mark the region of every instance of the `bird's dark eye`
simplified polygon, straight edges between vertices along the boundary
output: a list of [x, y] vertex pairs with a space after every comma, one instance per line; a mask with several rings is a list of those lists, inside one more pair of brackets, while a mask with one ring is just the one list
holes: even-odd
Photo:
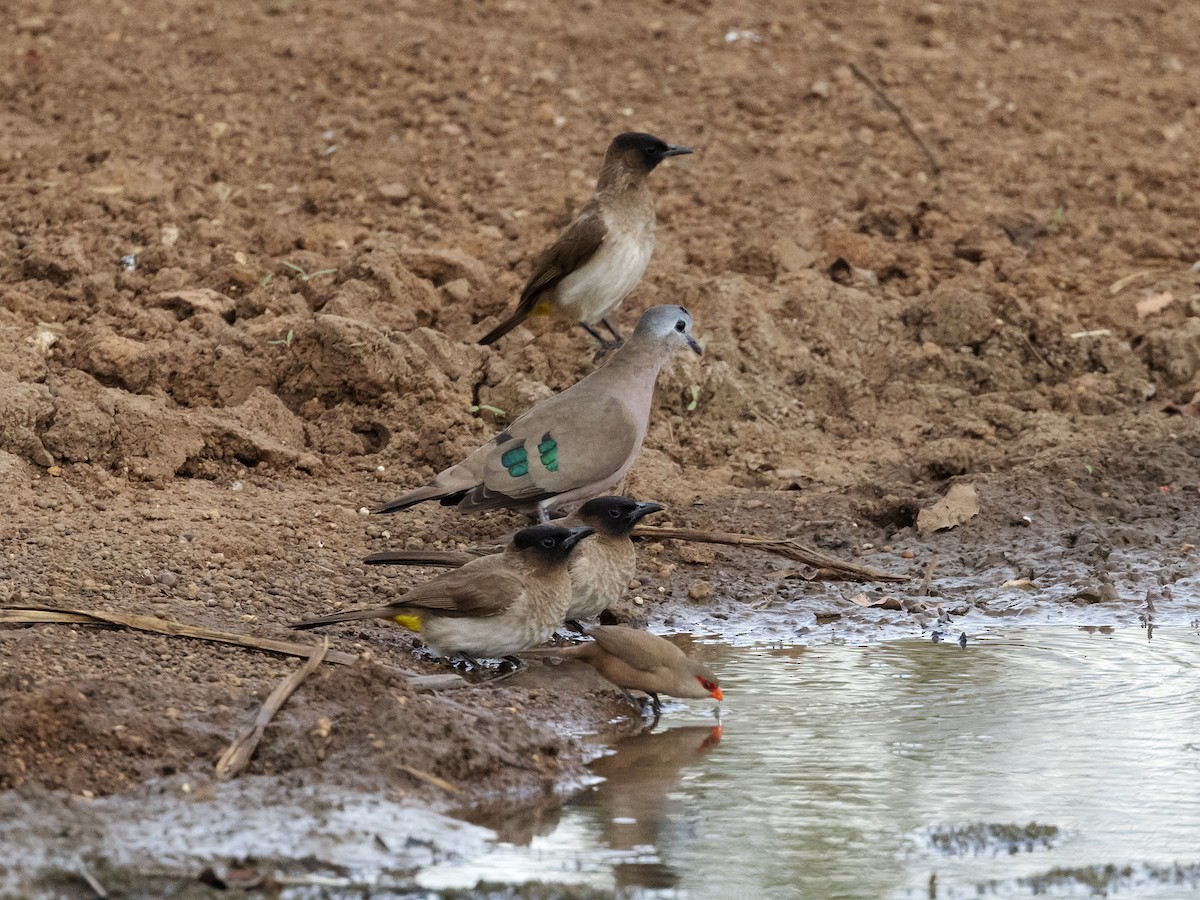
[[709, 681], [705, 679], [698, 677], [698, 679], [703, 687], [706, 691], [710, 691], [714, 689], [714, 685]]
[[553, 538], [546, 537], [542, 539], [540, 543], [543, 548], [547, 549], [551, 549], [555, 546], [555, 542]]
[[682, 333], [686, 330], [686, 322], [683, 320], [678, 320], [675, 325], [675, 331]]
[[611, 507], [608, 512], [609, 516], [615, 519], [621, 517], [621, 510], [616, 507]]

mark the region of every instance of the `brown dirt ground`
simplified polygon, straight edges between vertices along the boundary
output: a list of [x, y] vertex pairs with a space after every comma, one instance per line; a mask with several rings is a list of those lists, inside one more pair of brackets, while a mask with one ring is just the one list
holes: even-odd
[[[1200, 441], [1200, 249], [1197, 245], [1200, 5], [1041, 2], [892, 4], [512, 0], [505, 4], [266, 0], [202, 3], [11, 0], [0, 48], [0, 601], [125, 610], [280, 637], [294, 619], [388, 592], [388, 577], [357, 562], [385, 545], [438, 546], [488, 537], [512, 526], [503, 514], [466, 520], [432, 507], [381, 521], [356, 512], [423, 480], [491, 435], [496, 420], [469, 412], [473, 401], [515, 412], [586, 373], [592, 355], [578, 333], [542, 321], [487, 350], [471, 342], [514, 300], [532, 256], [587, 198], [604, 144], [618, 130], [647, 129], [699, 150], [654, 174], [660, 223], [657, 255], [619, 320], [655, 302], [680, 302], [693, 311], [708, 353], [664, 372], [649, 438], [629, 491], [671, 504], [674, 523], [784, 533], [904, 572], [940, 553], [939, 573], [961, 577], [986, 566], [1015, 578], [1046, 575], [1060, 564], [1119, 590], [1075, 593], [1130, 609], [1143, 601], [1102, 565], [1118, 547], [1161, 558], [1160, 586], [1195, 574]], [[173, 772], [203, 772], [293, 662], [207, 643], [75, 626], [0, 629], [0, 789], [33, 782], [102, 794]], [[565, 730], [599, 724], [620, 711], [606, 693], [521, 686], [415, 695], [400, 678], [370, 664], [323, 668], [286, 706], [251, 769], [372, 785], [445, 806], [445, 794], [397, 768], [407, 764], [459, 784], [466, 804], [537, 797], [581, 773], [583, 750]], [[747, 595], [785, 604], [784, 626], [799, 634], [838, 614], [828, 587], [768, 575], [777, 563], [694, 547], [660, 546], [646, 557], [651, 616], [719, 632]], [[977, 482], [984, 513], [948, 535], [919, 537], [912, 520], [952, 479]], [[397, 631], [371, 625], [337, 630], [334, 645], [420, 669]], [[937, 177], [897, 120], [850, 71], [871, 72], [911, 118], [942, 164]], [[1140, 318], [1137, 302], [1167, 295], [1169, 306]]]

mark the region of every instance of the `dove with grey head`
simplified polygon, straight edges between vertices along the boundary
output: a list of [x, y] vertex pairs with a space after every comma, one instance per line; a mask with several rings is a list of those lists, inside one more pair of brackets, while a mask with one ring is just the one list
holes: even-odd
[[388, 514], [432, 499], [466, 512], [498, 508], [535, 510], [540, 521], [547, 522], [551, 513], [604, 494], [624, 477], [636, 460], [647, 431], [657, 377], [664, 364], [679, 350], [703, 351], [692, 334], [692, 316], [681, 306], [659, 305], [644, 311], [631, 338], [601, 367], [567, 389], [539, 403], [461, 462], [444, 470], [427, 483], [376, 509]]

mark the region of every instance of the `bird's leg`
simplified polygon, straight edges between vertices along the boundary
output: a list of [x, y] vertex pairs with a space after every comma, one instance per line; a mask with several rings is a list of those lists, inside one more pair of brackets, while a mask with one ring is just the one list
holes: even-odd
[[481, 668], [479, 661], [471, 655], [465, 652], [460, 651], [447, 658], [452, 667], [459, 668], [460, 664], [468, 670]]
[[569, 619], [564, 622], [564, 626], [569, 630], [578, 634], [581, 634], [585, 632], [585, 626], [580, 621], [573, 619]]
[[[622, 344], [622, 339], [617, 335], [617, 340], [613, 341], [608, 340], [601, 335], [598, 331], [586, 323], [580, 321], [579, 325], [583, 328], [599, 343], [599, 347], [593, 357], [593, 364], [598, 367], [605, 359], [610, 352], [619, 348]], [[606, 326], [612, 331], [612, 326], [605, 322]]]
[[657, 693], [653, 692], [649, 692], [649, 695], [652, 699], [652, 706], [656, 719], [661, 713], [661, 708], [662, 710], [660, 699]]
[[496, 674], [480, 682], [481, 684], [492, 685], [500, 683], [508, 680], [519, 674], [528, 668], [528, 664], [524, 661], [514, 656], [505, 656], [502, 661], [509, 663], [512, 668], [508, 671], [500, 671]]
[[579, 326], [589, 333], [600, 345], [602, 350], [614, 349], [615, 345], [594, 328], [590, 325], [584, 322], [578, 322]]
[[503, 660], [513, 666], [513, 675], [520, 673], [528, 668], [528, 664], [525, 660], [513, 655], [503, 657]]
[[660, 721], [661, 714], [661, 710], [659, 707], [655, 706], [653, 710], [653, 714], [650, 725], [648, 730], [653, 731], [653, 729], [657, 727]]
[[642, 710], [642, 704], [631, 694], [625, 688], [618, 688], [619, 691], [624, 698], [641, 714]]
[[606, 329], [612, 334], [617, 349], [624, 344], [624, 338], [611, 322], [606, 318], [602, 318], [601, 322]]

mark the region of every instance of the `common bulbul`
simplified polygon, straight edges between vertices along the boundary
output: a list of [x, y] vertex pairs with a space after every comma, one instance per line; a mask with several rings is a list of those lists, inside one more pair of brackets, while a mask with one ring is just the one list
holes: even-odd
[[491, 344], [531, 316], [547, 315], [578, 323], [605, 347], [613, 346], [591, 326], [600, 321], [620, 345], [622, 337], [608, 318], [640, 280], [654, 250], [656, 216], [646, 176], [666, 158], [693, 153], [690, 148], [672, 145], [650, 134], [630, 132], [614, 137], [605, 155], [594, 195], [556, 241], [538, 256], [513, 313], [481, 339], [480, 344]]
[[571, 583], [568, 567], [572, 549], [593, 530], [583, 526], [568, 529], [552, 525], [538, 525], [517, 532], [503, 553], [476, 559], [458, 569], [443, 574], [403, 594], [395, 603], [323, 616], [298, 623], [295, 629], [309, 629], [333, 623], [385, 617], [420, 635], [428, 647], [444, 657], [458, 652], [472, 657], [502, 658], [545, 642], [562, 623], [571, 601]]
[[[577, 523], [593, 528], [595, 533], [582, 541], [568, 563], [572, 584], [572, 601], [565, 617], [568, 621], [594, 619], [623, 595], [636, 571], [636, 551], [630, 533], [640, 520], [648, 514], [665, 509], [662, 505], [621, 496], [603, 496], [585, 502], [569, 520], [560, 520], [561, 524]], [[500, 552], [504, 544], [493, 544], [457, 551], [404, 550], [379, 552], [365, 558], [367, 565], [412, 565], [458, 567], [482, 556]]]

